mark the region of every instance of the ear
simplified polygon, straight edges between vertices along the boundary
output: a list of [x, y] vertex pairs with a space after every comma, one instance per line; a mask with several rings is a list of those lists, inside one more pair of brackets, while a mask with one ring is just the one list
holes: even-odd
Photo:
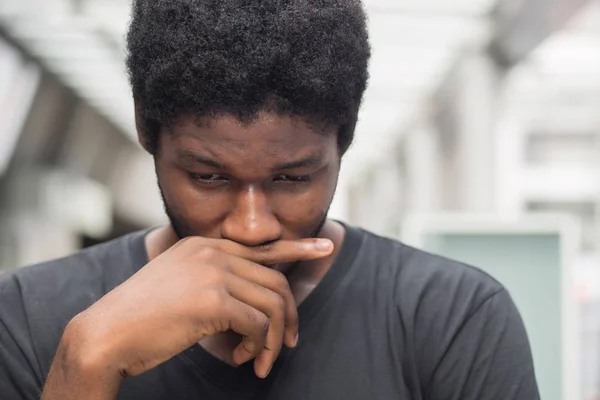
[[141, 116], [142, 112], [138, 101], [134, 98], [134, 103], [135, 123], [137, 134], [139, 144], [149, 153], [153, 155], [154, 151], [148, 141], [147, 137], [144, 133], [143, 125]]

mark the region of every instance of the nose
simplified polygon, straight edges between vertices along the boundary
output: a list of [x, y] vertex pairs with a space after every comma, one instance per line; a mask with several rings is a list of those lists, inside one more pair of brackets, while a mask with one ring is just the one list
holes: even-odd
[[280, 224], [276, 217], [272, 212], [266, 193], [259, 187], [249, 185], [243, 189], [237, 194], [233, 209], [226, 217], [221, 226], [221, 233], [223, 238], [231, 240], [247, 246], [255, 246], [271, 242], [280, 239], [282, 233]]

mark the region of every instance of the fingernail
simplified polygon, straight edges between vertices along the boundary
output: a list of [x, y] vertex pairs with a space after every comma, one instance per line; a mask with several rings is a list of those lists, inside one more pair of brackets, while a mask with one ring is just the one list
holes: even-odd
[[273, 367], [272, 364], [271, 366], [268, 370], [265, 376], [265, 378], [268, 377], [271, 372], [271, 371]]
[[293, 347], [296, 347], [298, 345], [299, 339], [299, 334], [297, 333], [293, 341]]
[[333, 244], [330, 240], [326, 239], [319, 239], [321, 240], [317, 240], [315, 244], [315, 248], [319, 251], [323, 252], [327, 252], [331, 250], [333, 246]]

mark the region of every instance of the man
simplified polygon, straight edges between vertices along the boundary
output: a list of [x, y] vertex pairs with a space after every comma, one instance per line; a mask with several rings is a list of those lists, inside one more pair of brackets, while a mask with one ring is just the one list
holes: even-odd
[[325, 217], [335, 190], [341, 159], [352, 140], [358, 110], [366, 84], [369, 49], [364, 13], [359, 0], [134, 0], [128, 39], [128, 60], [140, 143], [152, 155], [170, 226], [136, 233], [56, 261], [20, 270], [0, 278], [0, 386], [3, 399], [179, 399], [416, 399], [529, 400], [538, 398], [529, 346], [521, 318], [503, 286], [478, 270], [419, 251]]

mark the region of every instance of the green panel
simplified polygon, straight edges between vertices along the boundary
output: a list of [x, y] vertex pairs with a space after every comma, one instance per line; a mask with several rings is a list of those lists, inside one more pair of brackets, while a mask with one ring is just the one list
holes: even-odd
[[562, 343], [561, 338], [561, 266], [560, 239], [558, 234], [471, 234], [445, 233], [443, 234], [430, 234], [426, 237], [425, 249], [432, 252], [476, 266], [485, 271], [502, 283], [509, 291], [521, 313], [527, 329], [532, 348], [537, 378], [543, 400], [560, 400], [562, 387], [561, 360]]

